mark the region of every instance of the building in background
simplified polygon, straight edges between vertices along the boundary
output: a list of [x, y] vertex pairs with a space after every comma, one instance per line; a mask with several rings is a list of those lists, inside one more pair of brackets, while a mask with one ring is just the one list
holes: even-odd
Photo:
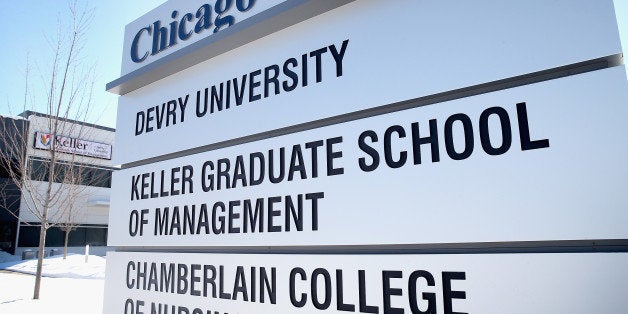
[[[61, 197], [51, 205], [48, 216], [50, 223], [56, 225], [47, 230], [46, 241], [46, 249], [64, 247], [65, 231], [59, 227], [70, 223], [74, 230], [69, 233], [68, 247], [82, 247], [88, 244], [93, 247], [106, 247], [110, 189], [112, 172], [116, 169], [111, 162], [115, 129], [74, 120], [62, 119], [61, 127], [56, 138], [50, 135], [49, 116], [37, 112], [27, 111], [16, 117], [1, 117], [3, 127], [1, 136], [19, 140], [20, 150], [12, 152], [14, 161], [24, 157], [34, 188], [20, 189], [11, 181], [6, 164], [0, 167], [0, 183], [5, 191], [1, 194], [3, 207], [0, 211], [0, 248], [13, 254], [26, 249], [36, 249], [39, 243], [40, 227], [40, 219], [32, 212], [33, 196], [44, 193], [47, 170], [50, 164], [50, 150], [54, 146], [57, 153], [56, 169], [62, 174], [55, 177], [53, 187], [60, 190]], [[75, 173], [78, 168], [81, 176], [70, 184], [64, 180], [64, 174]], [[8, 124], [24, 130], [26, 140], [14, 132], [16, 128], [6, 128]], [[3, 154], [7, 153], [7, 145], [0, 145]]]
[[[16, 249], [16, 245], [18, 229], [18, 219], [20, 210], [21, 192], [18, 186], [16, 186], [11, 178], [11, 170], [7, 168], [18, 164], [17, 160], [25, 157], [26, 149], [26, 144], [22, 142], [16, 144], [25, 148], [17, 152], [14, 151], [7, 146], [5, 141], [0, 141], [0, 154], [10, 160], [9, 165], [0, 162], [0, 183], [2, 195], [0, 213], [0, 249], [13, 253]], [[22, 138], [15, 130], [28, 129], [28, 121], [20, 117], [10, 117], [0, 116], [1, 133], [0, 136], [13, 139], [20, 142]]]

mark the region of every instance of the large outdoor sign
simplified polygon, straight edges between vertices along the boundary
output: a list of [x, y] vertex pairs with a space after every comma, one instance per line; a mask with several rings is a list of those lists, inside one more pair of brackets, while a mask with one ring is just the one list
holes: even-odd
[[628, 307], [624, 294], [628, 287], [628, 195], [626, 189], [628, 147], [625, 143], [628, 91], [612, 0], [501, 1], [409, 0], [389, 1], [373, 0], [169, 1], [126, 26], [122, 76], [106, 87], [119, 95], [116, 146], [142, 148], [118, 150], [113, 159], [122, 168], [113, 174], [108, 241], [117, 250], [108, 255], [105, 314], [294, 313], [619, 313]]
[[72, 154], [97, 158], [111, 160], [112, 146], [108, 144], [84, 140], [76, 138], [61, 136], [60, 135], [54, 136], [52, 134], [43, 132], [35, 132], [34, 148], [38, 149], [47, 150], [55, 149], [55, 151]]
[[105, 313], [184, 313], [188, 314], [223, 313], [237, 314], [256, 313], [430, 313], [439, 314], [472, 313], [494, 314], [565, 313], [581, 314], [596, 313], [623, 313], [628, 306], [625, 293], [628, 289], [628, 253], [604, 254], [505, 254], [455, 255], [283, 255], [195, 254], [113, 253], [107, 255], [106, 294]]
[[[109, 244], [122, 246], [165, 245], [187, 246], [216, 245], [316, 245], [531, 241], [546, 239], [581, 239], [628, 238], [628, 229], [620, 226], [628, 220], [627, 197], [620, 189], [628, 175], [628, 169], [607, 167], [628, 160], [628, 148], [620, 144], [622, 134], [628, 134], [628, 127], [622, 120], [628, 113], [622, 99], [628, 98], [623, 68], [618, 67], [571, 77], [364, 119], [117, 171], [113, 177], [112, 204], [117, 214], [111, 216]], [[599, 189], [601, 181], [613, 188]]]
[[[116, 145], [128, 148], [142, 142], [142, 150], [119, 150], [114, 157], [114, 162], [123, 164], [309, 122], [443, 92], [620, 53], [621, 49], [611, 1], [516, 1], [509, 3], [508, 9], [498, 9], [489, 1], [474, 1], [462, 4], [458, 1], [396, 1], [360, 0], [348, 4], [208, 60], [120, 97], [119, 102]], [[178, 1], [169, 1], [167, 5], [180, 5]], [[256, 1], [254, 9], [266, 2]], [[168, 145], [163, 145], [165, 137], [169, 138]], [[191, 7], [199, 6], [189, 1]]]

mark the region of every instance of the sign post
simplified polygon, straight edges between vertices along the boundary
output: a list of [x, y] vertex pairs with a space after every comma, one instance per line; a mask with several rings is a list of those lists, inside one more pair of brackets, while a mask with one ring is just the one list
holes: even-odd
[[628, 289], [628, 197], [625, 191], [628, 151], [623, 139], [628, 129], [622, 118], [628, 115], [626, 79], [612, 1], [530, 1], [506, 4], [496, 1], [334, 1], [295, 0], [257, 1], [168, 2], [127, 26], [121, 78], [107, 85], [109, 90], [120, 94], [115, 144], [143, 149], [119, 150], [112, 158], [123, 167], [113, 176], [108, 245], [118, 248], [108, 255], [105, 313], [522, 313], [540, 312], [615, 313], [628, 306], [620, 292]]

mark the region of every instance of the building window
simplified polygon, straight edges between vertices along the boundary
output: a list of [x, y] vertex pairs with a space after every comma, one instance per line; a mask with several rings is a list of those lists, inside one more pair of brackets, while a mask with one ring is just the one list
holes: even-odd
[[[88, 244], [91, 246], [106, 246], [107, 234], [107, 230], [106, 226], [86, 225], [88, 226], [82, 226], [70, 232], [68, 242], [68, 246], [84, 246]], [[20, 228], [19, 247], [38, 247], [39, 242], [40, 226], [24, 226], [23, 224]], [[65, 232], [59, 228], [53, 227], [46, 231], [46, 247], [64, 247]]]
[[[107, 168], [101, 168], [80, 164], [69, 165], [69, 164], [58, 162], [55, 166], [55, 175], [53, 181], [57, 183], [67, 183], [79, 185], [110, 188], [111, 186], [111, 178], [113, 169]], [[34, 159], [30, 159], [29, 168], [31, 179], [37, 181], [49, 181], [50, 162], [46, 160]]]

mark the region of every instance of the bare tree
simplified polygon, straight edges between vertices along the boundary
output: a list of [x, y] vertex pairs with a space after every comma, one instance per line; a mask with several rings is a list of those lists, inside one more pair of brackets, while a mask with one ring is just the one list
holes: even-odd
[[94, 196], [94, 190], [85, 187], [92, 186], [102, 186], [103, 181], [111, 179], [107, 171], [99, 171], [95, 167], [76, 163], [71, 165], [71, 170], [66, 170], [64, 192], [66, 193], [65, 197], [68, 201], [61, 212], [62, 216], [55, 225], [64, 232], [64, 244], [63, 259], [67, 258], [69, 238], [71, 232], [77, 229], [85, 220], [87, 216], [87, 210], [85, 207], [89, 202], [90, 197]]
[[[71, 202], [73, 203], [69, 204], [65, 211], [65, 218], [61, 221], [57, 223], [57, 227], [64, 232], [64, 242], [63, 259], [67, 258], [69, 239], [70, 233], [75, 230], [80, 226], [80, 222], [86, 213], [80, 208], [76, 202]], [[78, 198], [80, 195], [77, 195], [72, 198]]]
[[[45, 103], [42, 111], [46, 114], [36, 119], [29, 119], [27, 123], [19, 123], [20, 119], [5, 119], [2, 128], [11, 132], [12, 136], [6, 136], [0, 139], [3, 149], [0, 155], [0, 161], [11, 179], [13, 186], [20, 188], [22, 208], [27, 208], [30, 215], [39, 223], [40, 231], [37, 268], [33, 299], [39, 299], [43, 260], [47, 230], [68, 216], [67, 209], [72, 207], [78, 191], [74, 187], [80, 179], [74, 172], [81, 163], [81, 156], [59, 149], [55, 143], [57, 138], [63, 136], [77, 138], [84, 136], [88, 128], [72, 121], [85, 121], [91, 106], [94, 77], [93, 66], [86, 66], [81, 58], [85, 33], [93, 15], [93, 10], [77, 8], [76, 2], [69, 5], [70, 16], [68, 30], [62, 30], [61, 24], [55, 40], [49, 40], [52, 61], [47, 63], [47, 71], [41, 71], [41, 80], [47, 91], [41, 100], [29, 90], [29, 79], [27, 70], [24, 103], [24, 109], [33, 108], [42, 108], [36, 104]], [[29, 140], [39, 140], [51, 145], [49, 149], [38, 151], [34, 158], [26, 158], [23, 152]], [[33, 129], [46, 130], [35, 139]]]

